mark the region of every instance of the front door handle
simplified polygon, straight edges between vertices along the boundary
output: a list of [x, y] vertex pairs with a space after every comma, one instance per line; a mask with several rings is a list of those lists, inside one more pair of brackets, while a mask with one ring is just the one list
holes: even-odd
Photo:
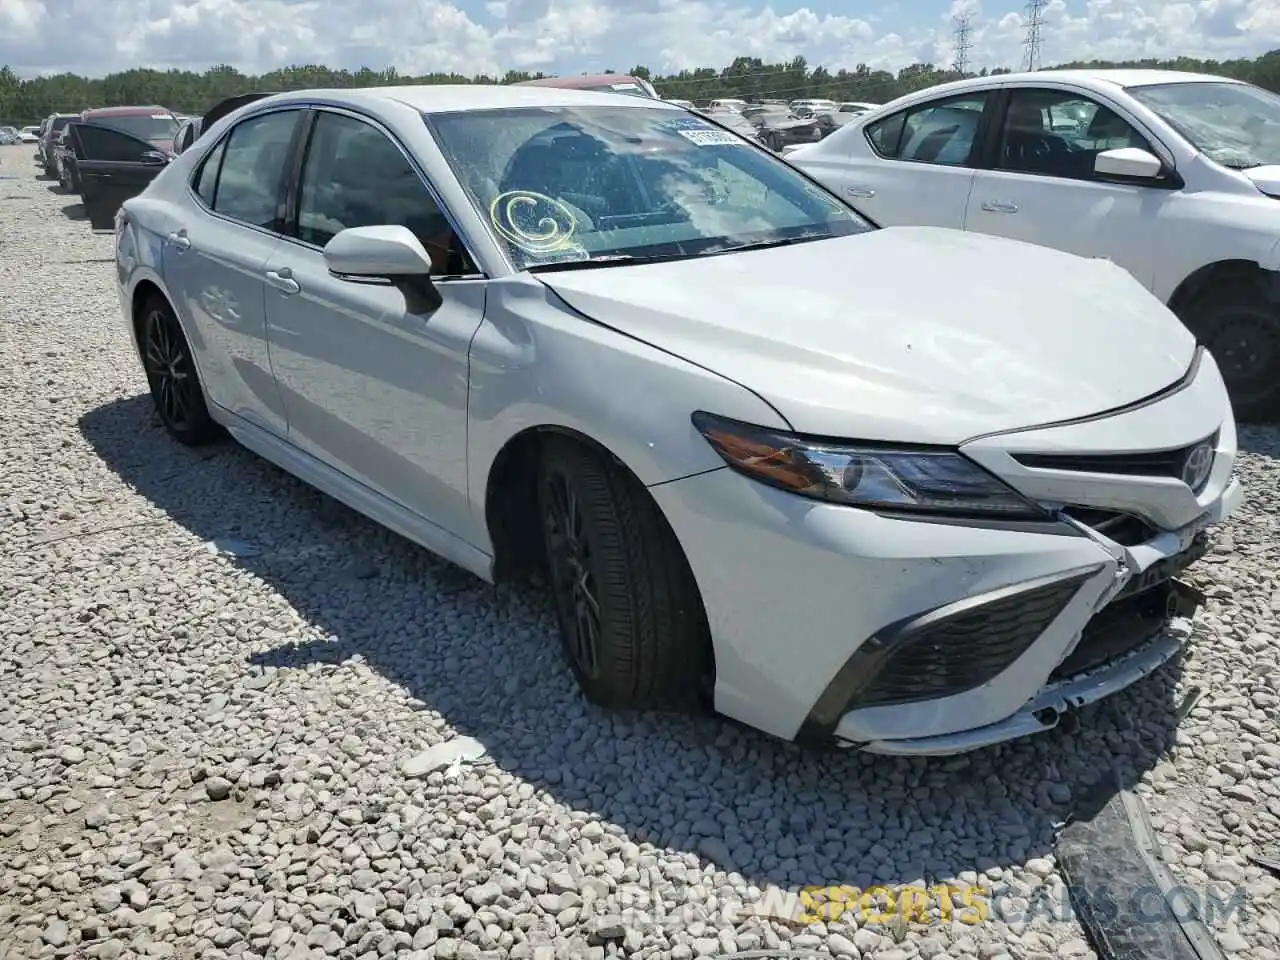
[[987, 201], [982, 204], [982, 209], [987, 212], [1007, 214], [1012, 214], [1018, 212], [1018, 208], [1017, 204], [992, 201]]
[[292, 277], [292, 270], [286, 266], [275, 270], [267, 270], [265, 276], [267, 282], [286, 295], [292, 295], [300, 292], [301, 287]]
[[876, 193], [874, 189], [863, 186], [847, 186], [844, 191], [847, 196], [857, 198], [869, 199], [874, 197]]
[[190, 248], [191, 244], [185, 228], [178, 231], [169, 233], [166, 239], [180, 251], [184, 251]]

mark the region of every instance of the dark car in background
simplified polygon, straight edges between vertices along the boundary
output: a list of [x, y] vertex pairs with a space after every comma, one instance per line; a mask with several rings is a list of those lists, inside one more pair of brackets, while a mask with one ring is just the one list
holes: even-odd
[[743, 110], [743, 116], [754, 125], [762, 142], [773, 151], [780, 152], [788, 145], [814, 142], [822, 139], [826, 132], [822, 124], [809, 108], [793, 109], [785, 105], [762, 104], [749, 106]]
[[174, 139], [181, 123], [179, 116], [165, 107], [153, 105], [137, 106], [118, 106], [85, 110], [79, 116], [80, 121], [107, 126], [151, 143], [154, 148], [168, 154], [173, 154]]
[[58, 173], [55, 152], [57, 142], [67, 124], [73, 120], [78, 118], [80, 114], [52, 114], [45, 120], [37, 150], [37, 161], [43, 168], [45, 174], [50, 177], [56, 177]]

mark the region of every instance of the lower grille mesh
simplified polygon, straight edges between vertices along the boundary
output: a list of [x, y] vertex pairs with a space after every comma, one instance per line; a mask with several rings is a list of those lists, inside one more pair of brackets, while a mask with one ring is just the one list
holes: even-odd
[[955, 695], [975, 688], [993, 679], [1026, 652], [1075, 595], [1087, 575], [1008, 594], [917, 628], [875, 650], [874, 641], [866, 652], [867, 659], [876, 658], [879, 662], [866, 664], [871, 675], [849, 704], [850, 709], [912, 702]]

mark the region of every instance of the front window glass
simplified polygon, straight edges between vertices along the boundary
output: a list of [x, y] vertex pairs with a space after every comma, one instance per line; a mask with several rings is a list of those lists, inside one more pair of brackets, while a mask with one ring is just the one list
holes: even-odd
[[94, 122], [110, 126], [144, 140], [152, 142], [172, 140], [180, 122], [174, 115], [164, 113], [143, 115], [109, 116], [98, 117]]
[[488, 227], [520, 269], [576, 261], [686, 258], [723, 252], [740, 247], [816, 240], [862, 232], [873, 228], [841, 202], [774, 156], [732, 133], [685, 112], [662, 107], [594, 106], [519, 108], [431, 115], [427, 120], [445, 156]]
[[1200, 151], [1224, 166], [1241, 169], [1280, 163], [1280, 96], [1251, 85], [1223, 82], [1184, 82], [1126, 88], [1129, 93], [1160, 116]]

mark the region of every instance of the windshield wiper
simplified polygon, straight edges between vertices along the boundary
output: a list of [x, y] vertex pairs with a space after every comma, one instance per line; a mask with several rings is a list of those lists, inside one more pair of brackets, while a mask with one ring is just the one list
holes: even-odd
[[612, 254], [595, 256], [588, 259], [546, 263], [532, 266], [527, 268], [530, 273], [547, 272], [559, 272], [600, 267], [607, 267], [625, 265], [634, 265], [688, 259], [688, 254], [677, 254], [646, 256], [638, 256], [627, 254]]
[[706, 254], [719, 254], [769, 248], [780, 247], [818, 240], [833, 238], [833, 234], [819, 234], [806, 234], [795, 237], [743, 243], [707, 251]]

